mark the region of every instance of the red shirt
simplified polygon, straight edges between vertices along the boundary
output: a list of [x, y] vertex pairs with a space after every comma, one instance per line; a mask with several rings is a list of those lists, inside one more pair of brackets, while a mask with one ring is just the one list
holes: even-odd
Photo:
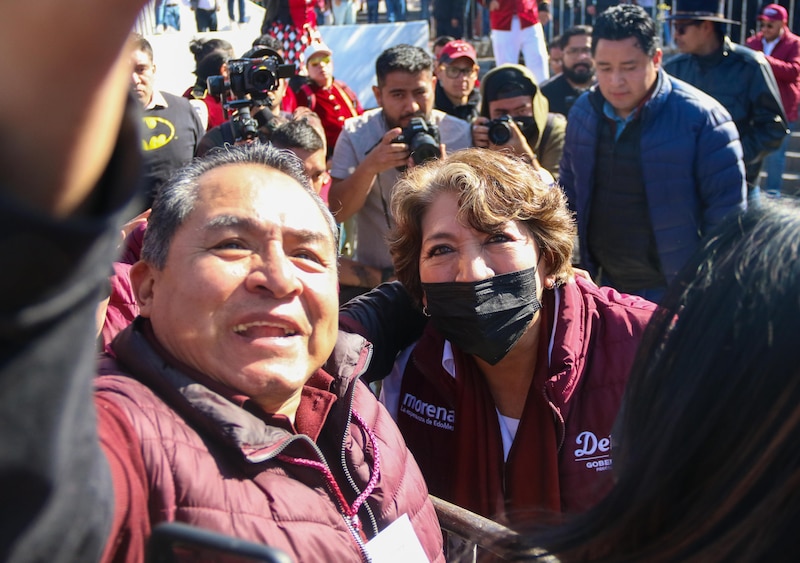
[[206, 105], [208, 109], [208, 121], [206, 131], [207, 131], [219, 125], [225, 121], [222, 103], [220, 99], [209, 94], [208, 91], [204, 91], [202, 95], [199, 96], [193, 92], [193, 87], [189, 87], [183, 94], [183, 97], [189, 99], [198, 99], [203, 101]]
[[303, 85], [297, 93], [298, 105], [308, 107], [319, 116], [326, 135], [328, 153], [332, 151], [341, 132], [346, 119], [352, 117], [363, 114], [363, 109], [356, 95], [347, 85], [340, 81], [334, 80], [330, 88], [324, 88], [312, 82]]
[[[520, 20], [520, 27], [524, 29], [533, 25], [539, 23], [538, 10], [538, 0], [499, 0], [499, 8], [490, 12], [490, 28], [496, 30], [509, 31], [511, 28], [511, 22], [514, 15], [518, 16]], [[484, 0], [484, 4], [488, 6], [489, 2]]]

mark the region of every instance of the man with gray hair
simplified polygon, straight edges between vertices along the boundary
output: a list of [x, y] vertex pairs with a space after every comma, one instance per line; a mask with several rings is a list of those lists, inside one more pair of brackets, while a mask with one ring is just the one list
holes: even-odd
[[[288, 152], [256, 143], [217, 152], [186, 166], [165, 185], [154, 203], [141, 260], [130, 273], [141, 315], [110, 344], [94, 378], [94, 317], [137, 168], [135, 115], [124, 115], [130, 76], [124, 37], [136, 16], [136, 6], [94, 6], [107, 24], [97, 33], [53, 6], [59, 26], [69, 21], [69, 34], [40, 18], [39, 23], [73, 50], [91, 40], [95, 64], [70, 70], [69, 104], [84, 100], [86, 111], [69, 115], [43, 139], [30, 120], [32, 107], [40, 107], [55, 72], [42, 56], [3, 66], [35, 88], [21, 96], [9, 95], [14, 108], [0, 109], [1, 119], [18, 141], [3, 157], [1, 253], [14, 275], [5, 276], [0, 329], [0, 419], [1, 559], [8, 561], [142, 561], [154, 526], [163, 522], [180, 522], [278, 548], [297, 560], [364, 561], [380, 548], [372, 540], [394, 522], [424, 557], [442, 562], [442, 538], [424, 481], [393, 422], [359, 378], [372, 353], [364, 340], [338, 333], [336, 225], [325, 205], [310, 188], [300, 160]], [[49, 167], [32, 166], [55, 147]], [[11, 33], [0, 41], [26, 42]]]
[[[338, 345], [339, 364], [330, 364], [330, 372], [321, 369], [337, 343], [337, 227], [326, 206], [310, 187], [301, 162], [293, 154], [255, 143], [208, 155], [183, 169], [154, 202], [140, 260], [129, 273], [141, 315], [110, 346], [113, 356], [103, 360], [95, 386], [100, 438], [110, 465], [116, 499], [126, 499], [126, 516], [113, 522], [111, 533], [125, 536], [142, 529], [143, 518], [151, 523], [173, 519], [280, 548], [296, 559], [358, 560], [364, 543], [397, 518], [407, 513], [417, 535], [425, 539], [432, 557], [439, 545], [421, 526], [431, 526], [435, 517], [423, 493], [424, 485], [411, 458], [388, 417], [378, 407], [372, 394], [358, 379], [366, 350], [365, 343], [343, 338]], [[325, 483], [329, 494], [320, 496], [317, 486]], [[376, 490], [393, 491], [379, 499]], [[401, 484], [411, 474], [414, 485]]]

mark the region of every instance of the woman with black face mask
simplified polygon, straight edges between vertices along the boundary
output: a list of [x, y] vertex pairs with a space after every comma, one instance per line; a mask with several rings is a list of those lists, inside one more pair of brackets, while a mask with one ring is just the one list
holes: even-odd
[[397, 276], [430, 319], [419, 340], [400, 354], [390, 375], [383, 380], [382, 399], [401, 429], [424, 474], [431, 493], [500, 522], [554, 521], [561, 513], [583, 511], [598, 501], [611, 485], [610, 432], [639, 339], [655, 305], [573, 276], [571, 264], [575, 227], [561, 190], [549, 187], [520, 160], [495, 151], [469, 149], [412, 170], [395, 187], [391, 205], [396, 224], [389, 241]]

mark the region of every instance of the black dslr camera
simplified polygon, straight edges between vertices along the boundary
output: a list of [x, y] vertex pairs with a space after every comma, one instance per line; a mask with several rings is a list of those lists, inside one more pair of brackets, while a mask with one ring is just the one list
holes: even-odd
[[[487, 123], [488, 129], [488, 137], [490, 142], [495, 145], [502, 145], [507, 143], [511, 137], [511, 122], [513, 118], [508, 115], [504, 115], [492, 120]], [[524, 126], [518, 119], [517, 124], [520, 129]]]
[[211, 76], [206, 80], [209, 94], [224, 100], [223, 105], [226, 112], [232, 112], [230, 119], [236, 141], [255, 139], [258, 135], [259, 123], [251, 114], [251, 107], [256, 104], [273, 109], [274, 103], [272, 93], [279, 87], [279, 79], [294, 76], [296, 70], [294, 64], [284, 64], [283, 60], [276, 52], [259, 58], [232, 59], [227, 62], [229, 77], [227, 82], [223, 76]]
[[408, 145], [413, 162], [417, 165], [421, 164], [429, 160], [441, 158], [440, 137], [438, 127], [428, 122], [423, 117], [413, 117], [398, 137], [393, 140], [394, 143], [404, 143]]
[[278, 88], [280, 78], [288, 78], [295, 75], [295, 64], [284, 64], [282, 58], [276, 54], [256, 58], [233, 59], [228, 61], [229, 81], [225, 81], [223, 76], [212, 76], [207, 79], [209, 93], [214, 96], [219, 96], [229, 91], [234, 99], [242, 99], [249, 95], [252, 99], [261, 100], [267, 98], [268, 93]]

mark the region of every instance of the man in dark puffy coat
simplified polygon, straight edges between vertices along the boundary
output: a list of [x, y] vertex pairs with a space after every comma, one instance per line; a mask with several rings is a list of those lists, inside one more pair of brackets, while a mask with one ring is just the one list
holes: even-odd
[[572, 208], [577, 214], [582, 266], [621, 292], [636, 294], [656, 302], [706, 232], [731, 211], [744, 208], [746, 197], [742, 151], [736, 128], [722, 105], [697, 89], [670, 77], [660, 67], [661, 57], [654, 20], [639, 6], [621, 5], [610, 8], [596, 19], [592, 41], [598, 84], [574, 103], [567, 126], [559, 177]]
[[765, 57], [746, 47], [735, 44], [725, 34], [725, 23], [738, 23], [724, 17], [724, 0], [676, 0], [671, 17], [674, 40], [681, 54], [665, 63], [664, 68], [669, 74], [689, 83], [717, 99], [730, 113], [737, 127], [743, 148], [747, 182], [751, 190], [755, 187], [765, 156], [778, 149], [788, 132], [788, 126], [777, 85], [770, 66]]

